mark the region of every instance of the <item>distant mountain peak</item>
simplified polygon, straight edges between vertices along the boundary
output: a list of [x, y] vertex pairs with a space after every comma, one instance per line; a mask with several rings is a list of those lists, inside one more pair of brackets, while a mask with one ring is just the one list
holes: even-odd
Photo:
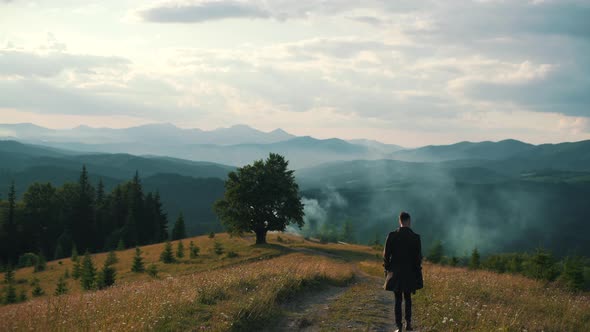
[[[252, 130], [256, 130], [256, 129], [249, 126], [245, 124], [237, 124], [233, 125], [226, 129], [243, 129]], [[224, 127], [223, 129], [225, 129]]]
[[16, 127], [20, 128], [37, 129], [48, 129], [32, 123], [24, 122], [26, 123], [22, 123], [4, 124], [0, 124], [0, 126], [7, 127]]
[[292, 135], [290, 134], [284, 130], [280, 128], [277, 128], [268, 133], [275, 134], [277, 134]]
[[180, 129], [175, 125], [169, 122], [161, 122], [159, 123], [152, 123], [141, 125], [134, 128], [161, 128]]

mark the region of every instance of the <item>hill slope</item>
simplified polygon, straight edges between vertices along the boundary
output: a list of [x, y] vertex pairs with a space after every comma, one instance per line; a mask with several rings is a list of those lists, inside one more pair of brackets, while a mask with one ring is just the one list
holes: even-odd
[[[144, 273], [130, 273], [133, 250], [118, 252], [119, 262], [114, 265], [118, 276], [115, 286], [102, 291], [81, 293], [78, 280], [66, 279], [70, 295], [47, 295], [19, 304], [0, 306], [0, 330], [78, 330], [89, 329], [138, 331], [143, 330], [278, 330], [295, 331], [304, 328], [311, 330], [383, 331], [393, 328], [393, 295], [380, 289], [382, 282], [382, 269], [378, 250], [358, 245], [334, 244], [323, 245], [285, 234], [270, 234], [271, 245], [252, 247], [253, 237], [233, 238], [219, 234], [214, 238], [199, 237], [184, 240], [185, 246], [190, 239], [202, 249], [198, 258], [182, 258], [177, 264], [158, 263], [158, 256], [163, 248], [161, 243], [140, 248], [147, 264], [157, 263], [158, 276], [154, 278]], [[414, 325], [421, 330], [510, 330], [583, 331], [588, 329], [590, 320], [590, 297], [589, 293], [573, 294], [565, 291], [554, 284], [547, 284], [518, 276], [498, 274], [486, 271], [447, 267], [424, 263], [425, 288], [414, 296]], [[73, 266], [69, 260], [49, 263], [46, 271], [34, 274], [29, 267], [16, 272], [17, 289], [30, 291], [29, 281], [36, 276], [46, 293], [51, 293], [57, 278]], [[214, 251], [215, 242], [229, 254], [216, 255]], [[106, 254], [94, 255], [95, 264], [101, 266]]]
[[14, 141], [0, 141], [0, 156], [2, 160], [0, 167], [0, 197], [5, 198], [10, 184], [14, 181], [18, 197], [21, 197], [30, 185], [35, 182], [45, 183], [49, 182], [54, 186], [60, 186], [67, 182], [77, 182], [82, 165], [86, 165], [91, 183], [95, 185], [102, 179], [106, 191], [110, 192], [117, 184], [127, 181], [138, 171], [146, 191], [159, 191], [171, 224], [175, 221], [180, 212], [184, 213], [187, 225], [187, 230], [190, 235], [203, 234], [213, 231], [221, 231], [221, 226], [211, 208], [213, 202], [222, 196], [224, 189], [223, 184], [228, 172], [235, 168], [209, 162], [197, 162], [166, 157], [143, 157], [126, 154], [74, 154], [45, 147], [19, 143]]

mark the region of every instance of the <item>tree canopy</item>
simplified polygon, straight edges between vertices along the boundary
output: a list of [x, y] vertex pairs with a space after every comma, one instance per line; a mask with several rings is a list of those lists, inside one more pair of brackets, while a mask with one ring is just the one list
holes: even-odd
[[59, 259], [69, 256], [75, 248], [83, 252], [87, 250], [94, 252], [113, 249], [120, 243], [128, 247], [160, 242], [168, 238], [167, 224], [168, 220], [162, 206], [158, 192], [145, 194], [138, 173], [129, 181], [119, 184], [109, 193], [100, 179], [96, 188], [90, 183], [87, 168], [83, 166], [77, 182], [68, 182], [57, 188], [49, 183], [32, 183], [23, 194], [22, 199], [18, 202], [14, 182], [9, 187], [7, 201], [0, 200], [0, 265], [15, 265], [23, 254], [33, 253], [39, 257]]
[[266, 160], [257, 160], [250, 165], [246, 165], [230, 173], [225, 183], [225, 196], [214, 204], [214, 209], [222, 222], [230, 233], [239, 234], [246, 232], [255, 232], [257, 244], [266, 243], [266, 235], [268, 231], [284, 231], [288, 224], [294, 224], [300, 227], [304, 225], [303, 216], [303, 206], [299, 194], [299, 189], [294, 177], [294, 171], [288, 169], [288, 161], [282, 156], [271, 152]]

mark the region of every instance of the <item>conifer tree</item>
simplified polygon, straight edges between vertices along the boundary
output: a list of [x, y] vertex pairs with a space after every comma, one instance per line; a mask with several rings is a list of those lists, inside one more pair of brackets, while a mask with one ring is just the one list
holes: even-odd
[[78, 259], [73, 263], [73, 267], [71, 276], [75, 279], [79, 279], [81, 275], [82, 267], [80, 259]]
[[104, 185], [102, 178], [100, 178], [97, 186], [96, 193], [96, 201], [97, 205], [101, 205], [104, 201], [105, 198]]
[[84, 256], [82, 263], [80, 278], [82, 289], [87, 290], [93, 289], [95, 287], [96, 269], [93, 262], [91, 257], [88, 251], [87, 251]]
[[437, 240], [430, 249], [430, 250], [427, 256], [428, 261], [432, 262], [433, 263], [440, 263], [443, 257], [444, 252], [442, 244], [440, 240]]
[[11, 267], [8, 267], [4, 275], [4, 283], [7, 284], [13, 284], [14, 282], [14, 272]]
[[177, 240], [181, 239], [186, 238], [186, 232], [184, 218], [182, 213], [180, 213], [175, 223], [173, 228], [171, 238], [172, 236], [172, 240]]
[[469, 268], [472, 269], [478, 269], [480, 266], [480, 255], [477, 248], [476, 248], [472, 251], [471, 260], [470, 258]]
[[70, 226], [71, 226], [72, 237], [76, 244], [83, 250], [94, 247], [94, 226], [95, 208], [94, 204], [95, 200], [95, 189], [91, 184], [89, 180], [89, 176], [85, 165], [83, 165], [78, 182], [78, 186], [74, 203], [74, 219]]
[[54, 254], [54, 258], [55, 260], [60, 259], [66, 256], [62, 246], [60, 242], [58, 242], [55, 249]]
[[125, 249], [126, 247], [124, 242], [122, 238], [120, 238], [117, 245], [117, 249], [115, 250], [120, 251], [126, 250]]
[[117, 257], [115, 252], [111, 250], [108, 254], [105, 262], [109, 265], [113, 265], [119, 262], [119, 261], [118, 257]]
[[46, 260], [44, 255], [42, 254], [44, 253], [40, 253], [37, 260], [36, 261], [34, 267], [34, 272], [40, 272], [45, 270], [46, 268]]
[[145, 269], [142, 256], [141, 255], [142, 253], [139, 247], [136, 247], [135, 251], [135, 255], [134, 257], [132, 266], [131, 271], [134, 272], [140, 273], [145, 271]]
[[197, 257], [199, 253], [200, 250], [201, 249], [192, 242], [194, 241], [190, 241], [189, 246], [189, 250], [190, 258], [193, 259]]
[[68, 290], [65, 278], [64, 276], [61, 276], [58, 280], [55, 291], [54, 290], [54, 295], [58, 296], [61, 295], [65, 294], [69, 291]]
[[12, 180], [8, 193], [8, 212], [5, 220], [3, 226], [6, 241], [5, 246], [7, 250], [6, 257], [8, 258], [8, 262], [14, 262], [14, 258], [18, 255], [17, 249], [17, 225], [15, 216], [16, 212], [16, 195], [15, 184]]
[[530, 277], [543, 280], [552, 281], [556, 278], [559, 273], [556, 266], [554, 257], [552, 253], [542, 248], [538, 248], [535, 253], [529, 260], [525, 272], [525, 274]]
[[158, 269], [156, 264], [153, 263], [148, 266], [147, 271], [148, 275], [150, 275], [152, 277], [156, 278], [158, 273]]
[[40, 283], [38, 278], [33, 278], [31, 285], [33, 287], [32, 292], [32, 297], [38, 297], [44, 295], [44, 291], [43, 290], [40, 286]]
[[579, 257], [567, 257], [564, 262], [563, 272], [561, 278], [565, 283], [567, 287], [571, 290], [583, 290], [585, 282], [584, 273], [584, 267], [583, 260]]
[[105, 222], [106, 216], [106, 197], [104, 188], [104, 184], [102, 178], [100, 178], [96, 189], [95, 210], [95, 215], [94, 219], [96, 228], [95, 228], [97, 236], [96, 243], [99, 248], [102, 244], [104, 239], [109, 231], [108, 226]]
[[160, 195], [157, 190], [154, 196], [154, 206], [158, 220], [158, 235], [155, 240], [157, 242], [163, 241], [168, 238], [168, 221], [167, 214], [163, 210]]
[[138, 235], [138, 222], [136, 212], [131, 208], [129, 212], [128, 212], [124, 227], [123, 226], [122, 233], [126, 243], [131, 247], [136, 246], [140, 243]]
[[215, 241], [214, 246], [214, 250], [215, 254], [219, 255], [223, 254], [224, 250], [223, 247], [221, 243], [217, 241]]
[[177, 246], [176, 257], [179, 258], [183, 258], [184, 256], [184, 246], [181, 240], [180, 239]]
[[174, 263], [175, 261], [174, 255], [171, 242], [168, 239], [165, 244], [164, 250], [162, 252], [160, 256], [160, 261], [167, 264]]
[[27, 296], [25, 291], [26, 290], [22, 289], [21, 290], [18, 297], [18, 302], [25, 302], [27, 300]]
[[17, 297], [16, 290], [14, 286], [15, 281], [14, 278], [14, 271], [9, 267], [7, 271], [5, 273], [4, 280], [6, 285], [5, 289], [4, 298], [4, 303], [7, 304], [16, 303], [17, 301]]
[[79, 257], [76, 245], [74, 244], [72, 245], [71, 256], [71, 261], [73, 262], [77, 262], [79, 259]]
[[116, 275], [116, 271], [112, 266], [112, 265], [107, 263], [109, 262], [105, 260], [105, 262], [101, 271], [99, 272], [97, 280], [97, 288], [99, 289], [103, 289], [111, 286], [115, 283]]
[[343, 226], [342, 235], [341, 234], [342, 241], [349, 243], [353, 243], [354, 241], [354, 231], [352, 221], [349, 219], [347, 219], [344, 224]]

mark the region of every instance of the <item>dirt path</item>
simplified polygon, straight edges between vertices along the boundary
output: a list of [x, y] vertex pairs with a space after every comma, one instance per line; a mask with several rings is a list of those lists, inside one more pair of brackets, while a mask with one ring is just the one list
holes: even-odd
[[[382, 290], [382, 279], [371, 276], [360, 270], [355, 262], [350, 262], [355, 268], [355, 281], [346, 287], [331, 286], [314, 292], [307, 293], [282, 305], [284, 315], [278, 320], [272, 323], [265, 331], [391, 331], [395, 331], [395, 325], [393, 321], [393, 297], [391, 293]], [[307, 248], [301, 248], [295, 250], [309, 253], [337, 258], [335, 255]]]
[[319, 327], [326, 317], [327, 312], [330, 308], [330, 303], [340, 297], [349, 287], [344, 287], [328, 286], [330, 287], [296, 298], [289, 302], [282, 305], [284, 316], [263, 331], [320, 331]]

